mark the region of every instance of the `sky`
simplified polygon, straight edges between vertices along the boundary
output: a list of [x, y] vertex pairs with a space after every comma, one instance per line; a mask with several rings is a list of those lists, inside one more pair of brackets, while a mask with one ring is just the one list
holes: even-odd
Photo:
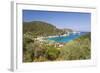
[[58, 28], [63, 29], [63, 28], [67, 28], [72, 29], [76, 31], [81, 31], [90, 32], [91, 30], [91, 13], [87, 13], [73, 12], [63, 12], [49, 11], [44, 11], [30, 10], [23, 10], [23, 20], [24, 22], [37, 21], [42, 21], [53, 24], [55, 26]]

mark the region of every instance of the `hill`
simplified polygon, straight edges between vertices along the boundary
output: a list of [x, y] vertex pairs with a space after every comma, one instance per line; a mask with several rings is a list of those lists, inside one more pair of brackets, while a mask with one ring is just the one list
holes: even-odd
[[[41, 21], [33, 21], [31, 22], [23, 22], [23, 33], [31, 32], [33, 34], [39, 36], [45, 36], [54, 35], [58, 35], [59, 33], [59, 35], [63, 33], [63, 35], [65, 31], [62, 30], [64, 29], [60, 29], [56, 28], [57, 27], [49, 23]], [[67, 29], [66, 28], [66, 30], [67, 30]], [[68, 28], [68, 30], [69, 30], [69, 29]]]

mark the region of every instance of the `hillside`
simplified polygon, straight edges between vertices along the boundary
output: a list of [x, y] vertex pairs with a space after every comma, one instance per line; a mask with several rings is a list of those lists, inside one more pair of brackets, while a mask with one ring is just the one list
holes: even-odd
[[[64, 34], [65, 30], [64, 32], [63, 29], [61, 29], [55, 28], [57, 27], [49, 23], [40, 21], [34, 21], [32, 22], [23, 22], [23, 33], [30, 32], [35, 35], [43, 36], [54, 35], [59, 35], [57, 34], [61, 35], [59, 34]], [[67, 30], [67, 29], [66, 28], [66, 30]], [[68, 28], [68, 30], [69, 30], [69, 29]]]

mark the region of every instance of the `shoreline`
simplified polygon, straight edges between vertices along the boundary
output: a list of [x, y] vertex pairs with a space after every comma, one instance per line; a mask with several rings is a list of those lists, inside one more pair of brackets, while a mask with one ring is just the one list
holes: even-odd
[[75, 32], [69, 32], [66, 34], [60, 35], [56, 35], [44, 37], [37, 37], [36, 40], [40, 41], [44, 41], [44, 39], [49, 38], [61, 37], [65, 36], [69, 36], [71, 33], [76, 34], [78, 33], [79, 34], [82, 32], [78, 32], [74, 31]]

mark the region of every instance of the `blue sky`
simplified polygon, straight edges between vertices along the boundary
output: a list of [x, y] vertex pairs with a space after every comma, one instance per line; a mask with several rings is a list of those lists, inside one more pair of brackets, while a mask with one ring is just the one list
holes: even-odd
[[43, 11], [29, 10], [23, 10], [23, 20], [24, 22], [37, 21], [42, 21], [50, 23], [54, 25], [58, 28], [62, 29], [63, 28], [68, 28], [78, 31], [91, 31], [91, 14], [90, 13], [86, 13], [72, 12], [62, 12], [48, 11]]

